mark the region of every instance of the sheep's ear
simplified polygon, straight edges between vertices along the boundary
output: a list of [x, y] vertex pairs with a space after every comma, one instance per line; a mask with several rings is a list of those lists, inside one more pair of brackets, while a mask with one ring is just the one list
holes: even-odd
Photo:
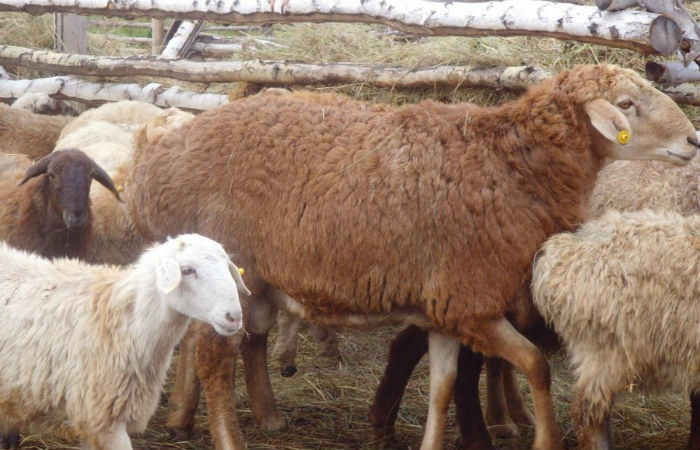
[[631, 135], [631, 128], [627, 119], [616, 107], [606, 100], [598, 98], [584, 104], [584, 109], [590, 119], [592, 124], [604, 137], [610, 141], [617, 143], [617, 136], [620, 131], [625, 130]]
[[241, 274], [241, 270], [233, 262], [229, 261], [229, 269], [232, 275], [239, 290], [243, 293], [247, 295], [251, 295], [251, 293], [244, 283]]
[[28, 168], [25, 173], [22, 179], [18, 182], [18, 186], [23, 184], [27, 181], [32, 178], [40, 175], [46, 173], [49, 164], [51, 160], [55, 153], [51, 153], [45, 156]]
[[177, 287], [181, 280], [182, 275], [180, 266], [176, 259], [169, 257], [164, 257], [158, 260], [156, 270], [156, 282], [157, 286], [163, 293], [167, 294], [173, 291]]

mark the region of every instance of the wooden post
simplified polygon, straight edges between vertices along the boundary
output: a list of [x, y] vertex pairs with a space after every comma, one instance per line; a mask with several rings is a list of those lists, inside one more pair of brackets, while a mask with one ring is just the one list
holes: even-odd
[[152, 42], [152, 47], [151, 54], [156, 55], [160, 54], [164, 40], [164, 23], [163, 19], [155, 19], [155, 18], [151, 20]]
[[55, 27], [54, 38], [54, 49], [61, 52], [87, 54], [87, 22], [86, 17], [68, 13], [54, 13], [54, 20]]

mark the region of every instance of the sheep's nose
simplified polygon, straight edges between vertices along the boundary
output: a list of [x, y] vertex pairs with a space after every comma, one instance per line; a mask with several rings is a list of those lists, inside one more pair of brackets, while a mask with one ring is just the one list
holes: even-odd
[[232, 326], [236, 327], [240, 327], [242, 323], [242, 314], [239, 310], [238, 312], [227, 312], [226, 311], [225, 318]]
[[688, 137], [687, 140], [690, 144], [698, 148], [700, 148], [700, 140], [696, 137]]
[[76, 228], [81, 227], [85, 225], [87, 221], [87, 215], [83, 213], [79, 213], [64, 211], [63, 214], [63, 220], [65, 225], [69, 228]]

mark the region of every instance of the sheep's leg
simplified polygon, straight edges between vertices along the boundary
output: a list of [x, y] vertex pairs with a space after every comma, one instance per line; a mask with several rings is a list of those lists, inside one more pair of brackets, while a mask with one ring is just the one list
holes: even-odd
[[690, 450], [700, 450], [700, 392], [690, 394], [691, 412], [690, 434], [687, 448]]
[[131, 450], [133, 449], [130, 438], [126, 430], [126, 424], [120, 423], [105, 431], [96, 432], [86, 437], [88, 438], [82, 441], [83, 448], [95, 449], [96, 450]]
[[503, 360], [503, 386], [505, 393], [506, 403], [510, 417], [515, 424], [520, 425], [535, 426], [535, 419], [532, 413], [525, 404], [520, 387], [517, 380], [517, 376], [512, 365]]
[[518, 437], [520, 434], [517, 426], [508, 414], [505, 391], [505, 375], [504, 370], [507, 363], [500, 358], [496, 357], [490, 357], [486, 359], [486, 398], [485, 421], [489, 431], [493, 436], [501, 438], [511, 438]]
[[484, 325], [474, 337], [479, 337], [478, 344], [485, 353], [501, 357], [509, 362], [524, 373], [529, 383], [532, 394], [535, 411], [535, 437], [533, 447], [539, 449], [554, 449], [563, 447], [558, 427], [555, 420], [550, 389], [550, 374], [548, 365], [546, 360], [538, 348], [517, 331], [506, 318], [502, 318]]
[[273, 353], [277, 358], [280, 364], [280, 372], [283, 377], [292, 377], [297, 371], [295, 361], [298, 343], [298, 334], [301, 322], [301, 318], [287, 311], [280, 310], [278, 316], [278, 335], [273, 348]]
[[443, 448], [443, 437], [446, 417], [457, 373], [457, 366], [460, 344], [458, 340], [439, 333], [429, 332], [429, 347], [430, 387], [428, 416], [422, 443], [420, 449], [426, 450]]
[[179, 357], [174, 387], [169, 397], [170, 411], [166, 425], [173, 435], [189, 440], [192, 434], [195, 414], [199, 403], [201, 391], [199, 378], [196, 373], [196, 345], [198, 336], [197, 331], [198, 323], [193, 323], [181, 341], [179, 347]]
[[267, 361], [267, 334], [250, 334], [243, 339], [242, 353], [245, 367], [245, 377], [253, 416], [263, 429], [267, 431], [277, 431], [284, 428], [285, 424], [277, 408], [269, 377]]
[[214, 443], [214, 448], [221, 449], [245, 449], [246, 445], [244, 437], [239, 426], [236, 414], [236, 399], [234, 394], [235, 382], [235, 369], [242, 338], [242, 333], [237, 333], [230, 337], [225, 337], [217, 334], [212, 327], [200, 327], [198, 331], [196, 350], [196, 360], [197, 374], [204, 390], [207, 406], [210, 430]]
[[339, 342], [338, 335], [334, 328], [328, 327], [324, 327], [310, 324], [310, 330], [312, 334], [321, 344], [321, 355], [324, 356], [334, 358], [341, 359], [339, 347]]
[[415, 367], [423, 356], [428, 350], [428, 332], [416, 326], [412, 325], [404, 329], [395, 337], [390, 346], [388, 361], [383, 375], [375, 394], [374, 401], [370, 408], [370, 422], [373, 428], [375, 438], [381, 440], [394, 439], [394, 425], [402, 397], [411, 374]]
[[0, 433], [0, 450], [14, 450], [18, 448], [20, 439], [19, 433], [16, 431], [12, 431], [5, 433]]
[[599, 386], [594, 387], [578, 385], [577, 392], [572, 405], [572, 413], [579, 445], [580, 449], [603, 450], [610, 450], [614, 448], [610, 423], [610, 410], [612, 406], [613, 396], [604, 389]]
[[454, 389], [454, 396], [456, 407], [456, 417], [461, 437], [461, 448], [465, 450], [474, 449], [493, 449], [492, 443], [483, 418], [479, 397], [479, 378], [484, 357], [479, 353], [475, 353], [468, 346], [461, 346], [458, 359], [457, 379]]

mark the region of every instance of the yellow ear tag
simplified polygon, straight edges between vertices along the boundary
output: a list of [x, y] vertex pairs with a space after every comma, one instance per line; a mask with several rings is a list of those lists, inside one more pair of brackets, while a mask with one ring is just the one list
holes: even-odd
[[618, 141], [621, 145], [625, 145], [629, 142], [630, 138], [630, 135], [628, 131], [623, 129], [624, 130], [619, 131], [617, 135], [617, 139]]
[[245, 272], [243, 268], [239, 267], [238, 270], [241, 276], [243, 276]]
[[123, 185], [118, 185], [116, 186], [117, 192], [123, 192], [124, 188]]

